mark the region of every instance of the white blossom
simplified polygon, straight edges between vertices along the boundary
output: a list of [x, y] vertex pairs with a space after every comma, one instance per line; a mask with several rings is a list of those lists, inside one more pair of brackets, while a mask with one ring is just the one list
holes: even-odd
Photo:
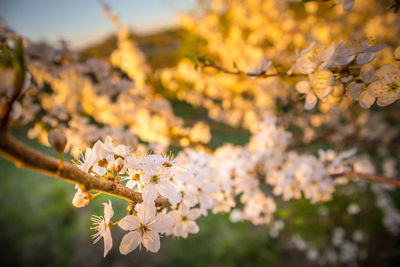
[[112, 247], [113, 244], [112, 239], [110, 227], [110, 224], [112, 224], [111, 219], [113, 217], [114, 213], [111, 202], [109, 200], [109, 203], [103, 203], [104, 207], [104, 217], [93, 215], [92, 214], [91, 220], [93, 221], [93, 225], [95, 225], [90, 229], [93, 229], [98, 232], [92, 235], [93, 240], [94, 239], [93, 243], [97, 243], [101, 238], [103, 238], [104, 246], [104, 257], [106, 256], [108, 252]]
[[122, 239], [120, 246], [120, 250], [121, 254], [125, 255], [134, 250], [142, 244], [149, 251], [156, 253], [160, 248], [160, 239], [159, 234], [169, 231], [169, 229], [172, 225], [172, 219], [168, 215], [162, 214], [156, 215], [155, 207], [153, 203], [149, 202], [145, 202], [142, 204], [137, 204], [137, 215], [128, 215], [119, 221], [118, 226], [126, 231], [129, 231]]

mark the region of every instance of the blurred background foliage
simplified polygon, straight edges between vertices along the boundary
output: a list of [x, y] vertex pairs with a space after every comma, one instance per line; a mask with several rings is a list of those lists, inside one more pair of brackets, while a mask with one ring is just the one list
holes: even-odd
[[[92, 245], [89, 228], [91, 223], [89, 219], [91, 214], [103, 215], [102, 205], [110, 196], [100, 196], [95, 198], [89, 206], [81, 209], [74, 208], [71, 204], [75, 186], [66, 182], [49, 178], [40, 173], [17, 168], [7, 160], [0, 158], [0, 239], [1, 243], [0, 258], [1, 266], [121, 266], [129, 265], [152, 266], [256, 266], [310, 266], [314, 264], [307, 260], [305, 253], [295, 249], [291, 241], [292, 236], [297, 234], [316, 246], [332, 239], [332, 229], [339, 226], [351, 232], [360, 228], [366, 235], [365, 248], [368, 258], [359, 262], [363, 266], [400, 266], [400, 238], [392, 235], [382, 226], [382, 215], [375, 205], [375, 200], [368, 183], [360, 183], [339, 187], [333, 200], [323, 204], [314, 205], [305, 200], [278, 201], [277, 219], [282, 219], [285, 223], [285, 228], [276, 239], [271, 236], [269, 226], [255, 226], [249, 223], [230, 223], [228, 214], [206, 216], [199, 219], [200, 232], [196, 235], [190, 235], [187, 240], [166, 237], [163, 241], [159, 253], [153, 254], [142, 251], [136, 251], [124, 257], [117, 252], [123, 231], [117, 227], [113, 231], [114, 247], [104, 260], [102, 242]], [[187, 55], [196, 52], [202, 40], [181, 29], [173, 29], [145, 36], [132, 34], [154, 71], [161, 68], [174, 66], [178, 61]], [[167, 94], [158, 81], [150, 81], [156, 90], [171, 100], [174, 111], [177, 115], [188, 120], [202, 120], [213, 125], [211, 147], [216, 147], [224, 143], [244, 145], [251, 135], [246, 131], [236, 129], [209, 119], [204, 110], [194, 108], [189, 104], [177, 101], [174, 97]], [[79, 54], [82, 61], [94, 57], [106, 60], [117, 45], [117, 38], [113, 35], [98, 44], [82, 49]], [[16, 129], [13, 134], [31, 146], [43, 152], [56, 156], [55, 152], [33, 140], [26, 139], [26, 129]], [[361, 212], [354, 216], [346, 212], [349, 203], [357, 203], [361, 208]], [[122, 200], [111, 197], [115, 211], [124, 211], [126, 203]], [[305, 151], [316, 152], [316, 148], [329, 147], [329, 144], [315, 144], [302, 148]], [[322, 205], [328, 207], [330, 212], [328, 217], [319, 216]], [[392, 197], [399, 209], [400, 191], [393, 191]], [[115, 213], [114, 218], [121, 218], [124, 214]]]

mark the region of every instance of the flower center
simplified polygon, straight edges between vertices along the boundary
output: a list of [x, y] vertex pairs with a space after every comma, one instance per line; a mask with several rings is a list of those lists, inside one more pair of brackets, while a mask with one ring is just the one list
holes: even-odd
[[395, 92], [399, 89], [400, 85], [396, 84], [398, 83], [393, 82], [389, 84], [388, 85], [389, 90]]
[[147, 230], [148, 232], [148, 225], [146, 225], [140, 224], [140, 231], [142, 234], [146, 233]]
[[151, 182], [154, 183], [158, 183], [158, 182], [160, 179], [158, 175], [153, 175], [151, 178]]
[[172, 164], [169, 162], [164, 162], [162, 165], [165, 167], [172, 167]]

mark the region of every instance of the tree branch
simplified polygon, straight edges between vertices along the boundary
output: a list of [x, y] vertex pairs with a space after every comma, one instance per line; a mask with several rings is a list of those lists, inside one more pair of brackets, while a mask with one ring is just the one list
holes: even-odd
[[235, 75], [244, 75], [249, 77], [262, 78], [277, 77], [275, 76], [284, 77], [285, 77], [306, 76], [303, 74], [293, 74], [289, 75], [286, 73], [277, 71], [277, 72], [268, 74], [266, 70], [257, 73], [247, 72], [242, 71], [240, 70], [232, 71], [220, 66], [215, 63], [200, 63], [202, 68], [212, 68], [217, 70], [226, 74]]
[[345, 172], [347, 173], [342, 173], [331, 175], [332, 178], [336, 178], [343, 177], [343, 176], [349, 179], [360, 179], [372, 181], [390, 185], [398, 187], [400, 187], [400, 181], [395, 179], [392, 179], [381, 176], [368, 174], [356, 172]]
[[254, 77], [265, 78], [277, 76], [282, 75], [282, 74], [278, 72], [270, 74], [268, 74], [264, 71], [263, 71], [259, 73], [251, 73], [240, 71], [241, 70], [233, 71], [229, 70], [222, 67], [216, 64], [212, 64], [206, 63], [201, 66], [204, 68], [212, 68], [224, 73], [232, 75], [245, 75], [250, 77]]
[[[119, 197], [135, 203], [140, 203], [143, 201], [140, 193], [130, 189], [121, 184], [117, 184], [109, 180], [102, 180], [84, 172], [72, 164], [66, 163], [61, 171], [59, 168], [59, 161], [52, 157], [50, 157], [31, 148], [20, 142], [4, 131], [0, 131], [0, 154], [14, 163], [18, 167], [33, 169], [51, 176], [55, 178], [62, 179], [72, 183], [77, 184], [82, 187], [87, 191], [91, 190], [101, 192]], [[168, 207], [170, 204], [167, 199], [159, 196], [156, 200], [156, 206]]]

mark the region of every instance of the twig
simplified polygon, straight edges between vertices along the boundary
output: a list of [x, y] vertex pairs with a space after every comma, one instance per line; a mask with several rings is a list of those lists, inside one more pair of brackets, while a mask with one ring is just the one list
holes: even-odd
[[2, 116], [0, 119], [0, 130], [2, 131], [6, 131], [8, 127], [9, 122], [9, 118], [12, 110], [13, 105], [20, 95], [20, 90], [16, 90], [8, 102], [3, 105], [6, 105], [2, 108], [4, 108], [4, 114], [2, 111]]
[[239, 70], [235, 71], [229, 70], [218, 65], [214, 63], [210, 64], [211, 63], [202, 63], [201, 67], [204, 68], [212, 68], [227, 74], [234, 75], [243, 75], [251, 77], [264, 78], [274, 77], [278, 76], [283, 77], [287, 76], [288, 77], [303, 76], [303, 74], [293, 74], [289, 75], [285, 73], [277, 71], [277, 72], [268, 74], [267, 71], [263, 71], [256, 73], [246, 72]]
[[[51, 176], [55, 178], [62, 179], [78, 185], [87, 191], [90, 190], [101, 192], [121, 198], [136, 203], [140, 203], [143, 201], [140, 193], [130, 189], [121, 184], [117, 184], [112, 181], [100, 179], [84, 172], [72, 164], [66, 163], [61, 171], [58, 169], [59, 161], [52, 157], [50, 157], [31, 148], [20, 142], [4, 131], [0, 131], [0, 154], [14, 163], [18, 167], [33, 169]], [[156, 200], [156, 206], [168, 207], [170, 204], [167, 199], [159, 196]]]
[[332, 178], [336, 178], [343, 177], [343, 176], [349, 179], [361, 179], [377, 182], [394, 186], [399, 187], [400, 187], [400, 181], [395, 179], [392, 179], [381, 176], [368, 174], [356, 172], [345, 172], [347, 173], [342, 173], [331, 175]]

